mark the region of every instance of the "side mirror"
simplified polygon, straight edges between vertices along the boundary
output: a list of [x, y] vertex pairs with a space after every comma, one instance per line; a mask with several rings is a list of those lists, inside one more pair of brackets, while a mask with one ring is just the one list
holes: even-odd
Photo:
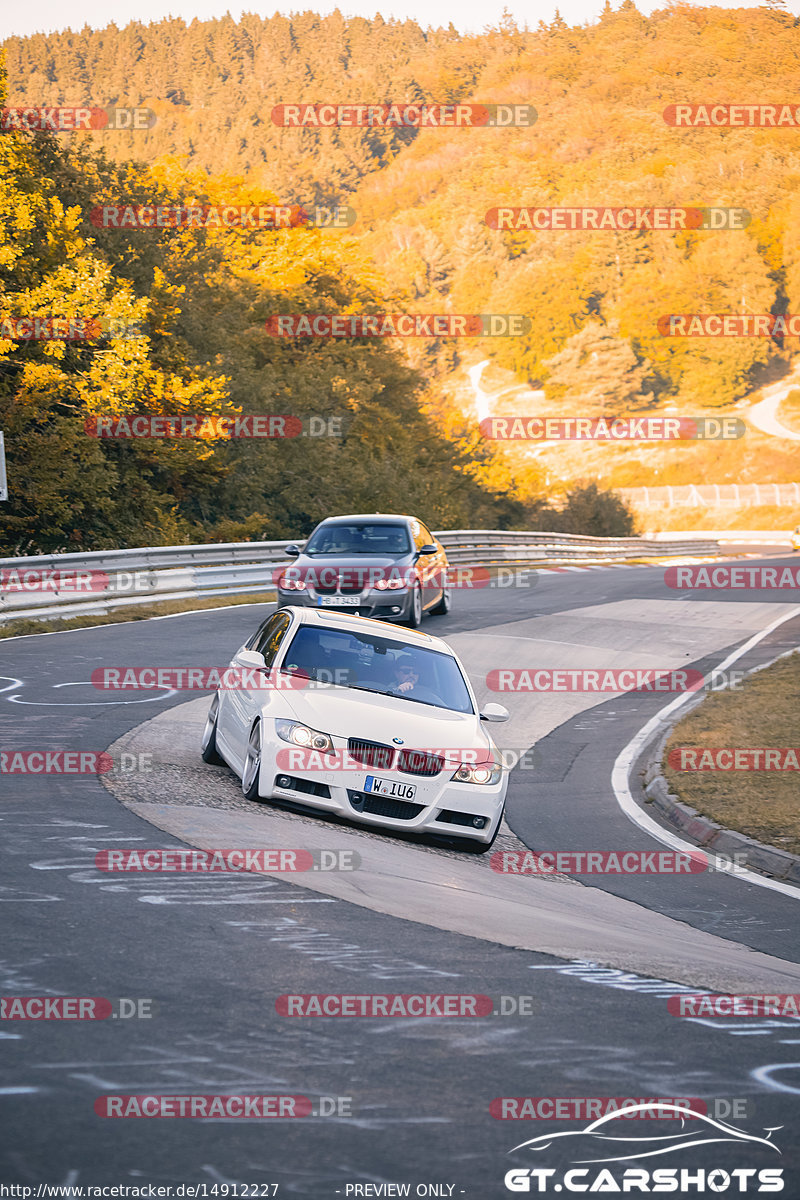
[[495, 703], [487, 703], [479, 714], [480, 720], [492, 723], [498, 723], [507, 721], [510, 715], [507, 709], [502, 705]]
[[241, 648], [235, 656], [235, 661], [237, 665], [265, 670], [266, 666], [264, 655], [260, 652], [253, 650]]
[[295, 558], [299, 556], [301, 552], [298, 546], [294, 543], [289, 543], [285, 548], [284, 552], [288, 557]]
[[434, 544], [430, 543], [425, 545], [420, 549], [419, 554], [422, 555], [427, 555], [434, 554], [438, 553], [438, 547]]

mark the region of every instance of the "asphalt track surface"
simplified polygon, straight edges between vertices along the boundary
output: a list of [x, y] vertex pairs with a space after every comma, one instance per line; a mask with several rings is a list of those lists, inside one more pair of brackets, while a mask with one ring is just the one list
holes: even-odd
[[[609, 1153], [560, 1139], [538, 1154], [512, 1147], [544, 1133], [584, 1129], [582, 1121], [496, 1120], [488, 1109], [495, 1097], [702, 1098], [708, 1103], [746, 1101], [746, 1118], [731, 1123], [778, 1146], [729, 1141], [610, 1166], [617, 1181], [626, 1168], [676, 1167], [690, 1171], [783, 1168], [785, 1196], [800, 1197], [800, 1024], [788, 1019], [678, 1019], [668, 1014], [666, 998], [678, 990], [668, 972], [655, 981], [615, 967], [600, 969], [375, 911], [275, 876], [109, 876], [95, 869], [94, 854], [110, 847], [181, 846], [114, 799], [96, 777], [3, 778], [3, 995], [127, 997], [152, 999], [151, 1019], [2, 1022], [2, 1183], [38, 1185], [205, 1185], [209, 1196], [237, 1184], [279, 1184], [277, 1196], [326, 1197], [388, 1194], [379, 1185], [410, 1184], [410, 1195], [505, 1197], [504, 1174], [515, 1167], [553, 1168], [557, 1174], [531, 1184], [555, 1192], [565, 1169]], [[487, 664], [527, 666], [524, 652], [504, 659], [515, 636], [531, 643], [530, 665], [556, 664], [614, 641], [613, 614], [631, 629], [630, 653], [651, 643], [666, 611], [692, 606], [675, 626], [675, 661], [707, 667], [800, 599], [796, 593], [667, 593], [660, 566], [548, 574], [534, 587], [457, 594], [453, 615], [429, 621], [424, 628], [453, 640], [477, 683]], [[4, 642], [0, 690], [2, 747], [18, 749], [104, 749], [149, 718], [185, 702], [186, 695], [125, 694], [125, 702], [90, 687], [90, 671], [101, 665], [223, 666], [270, 607], [237, 608]], [[533, 849], [650, 848], [653, 842], [617, 810], [608, 779], [616, 755], [664, 698], [499, 698], [513, 710], [508, 745], [517, 744], [536, 705], [547, 710], [537, 727], [540, 769], [512, 776], [507, 817], [514, 833]], [[641, 907], [796, 965], [800, 961], [796, 899], [716, 873], [687, 878], [594, 876], [581, 895], [619, 895]], [[286, 993], [463, 993], [532, 998], [530, 1016], [391, 1019], [286, 1018], [275, 1013], [276, 996]], [[108, 1119], [94, 1114], [100, 1095], [188, 1095], [304, 1094], [319, 1112], [322, 1097], [344, 1098], [345, 1114], [274, 1120]], [[753, 653], [763, 660], [798, 642], [792, 621]], [[674, 1123], [629, 1121], [622, 1132], [628, 1137], [680, 1132]], [[698, 1185], [685, 1181], [680, 1194], [697, 1194]], [[742, 1194], [730, 1175], [727, 1194]], [[769, 560], [798, 563], [782, 552]]]

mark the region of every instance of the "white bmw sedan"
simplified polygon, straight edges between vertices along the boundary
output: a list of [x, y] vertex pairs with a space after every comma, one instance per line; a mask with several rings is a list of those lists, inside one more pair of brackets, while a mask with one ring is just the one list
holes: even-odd
[[206, 763], [226, 763], [241, 777], [244, 796], [253, 801], [272, 799], [298, 803], [371, 825], [407, 832], [436, 834], [463, 849], [481, 853], [491, 848], [502, 820], [508, 777], [484, 724], [509, 718], [505, 708], [490, 703], [480, 712], [466, 673], [450, 647], [441, 639], [364, 618], [309, 608], [287, 607], [271, 615], [235, 656], [211, 705], [202, 739], [201, 754]]

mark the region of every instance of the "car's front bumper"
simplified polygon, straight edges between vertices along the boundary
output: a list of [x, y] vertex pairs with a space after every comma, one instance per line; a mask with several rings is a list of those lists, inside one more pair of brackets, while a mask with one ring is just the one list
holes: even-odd
[[388, 591], [380, 591], [368, 588], [359, 593], [347, 594], [328, 594], [322, 595], [311, 589], [301, 592], [285, 590], [277, 587], [278, 607], [294, 606], [314, 608], [323, 611], [341, 612], [359, 616], [399, 622], [409, 618], [412, 600], [412, 590], [408, 588]]
[[[265, 797], [290, 800], [365, 824], [401, 831], [463, 837], [483, 843], [491, 842], [502, 813], [509, 777], [505, 769], [496, 785], [481, 785], [453, 782], [455, 768], [451, 763], [435, 776], [420, 776], [397, 770], [338, 764], [348, 762], [346, 741], [333, 738], [336, 752], [331, 770], [325, 764], [326, 756], [319, 755], [311, 767], [306, 753], [277, 738], [265, 723], [259, 793]], [[365, 792], [369, 775], [416, 787], [413, 799], [407, 800]]]

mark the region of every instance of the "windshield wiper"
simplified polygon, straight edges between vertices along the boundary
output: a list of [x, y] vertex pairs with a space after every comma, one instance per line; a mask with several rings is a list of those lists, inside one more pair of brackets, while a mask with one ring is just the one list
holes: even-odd
[[[411, 696], [406, 693], [398, 693], [393, 691], [389, 691], [382, 694], [412, 702], [429, 706], [446, 708], [445, 704], [439, 704], [435, 702], [427, 701]], [[450, 711], [457, 711], [455, 710], [447, 710]]]

